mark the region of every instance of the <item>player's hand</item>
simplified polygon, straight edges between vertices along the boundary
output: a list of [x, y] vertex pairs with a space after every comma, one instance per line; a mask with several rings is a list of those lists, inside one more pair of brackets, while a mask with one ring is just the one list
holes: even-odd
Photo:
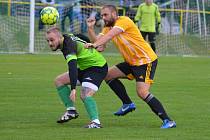
[[96, 21], [95, 17], [89, 17], [86, 21], [88, 28], [94, 28], [94, 26], [96, 22]]
[[71, 92], [69, 97], [74, 103], [76, 99], [76, 89], [75, 89], [71, 90]]
[[94, 44], [92, 43], [87, 43], [83, 46], [86, 48], [95, 48]]

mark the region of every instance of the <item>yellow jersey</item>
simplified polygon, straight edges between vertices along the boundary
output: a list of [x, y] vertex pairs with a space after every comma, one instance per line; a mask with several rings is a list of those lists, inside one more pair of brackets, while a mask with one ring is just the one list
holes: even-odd
[[101, 33], [99, 33], [103, 35], [110, 31], [113, 28], [119, 28], [124, 32], [122, 32], [118, 35], [113, 37], [112, 40], [122, 55], [125, 61], [129, 64], [133, 66], [139, 66], [141, 65], [150, 63], [157, 59], [157, 56], [150, 46], [143, 38], [138, 28], [130, 18], [125, 16], [119, 16], [115, 23], [113, 27], [104, 27]]

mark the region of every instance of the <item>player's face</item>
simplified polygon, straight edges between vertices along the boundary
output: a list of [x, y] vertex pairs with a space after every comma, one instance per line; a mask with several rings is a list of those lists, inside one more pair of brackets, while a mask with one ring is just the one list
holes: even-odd
[[110, 8], [105, 8], [101, 10], [101, 16], [104, 21], [106, 27], [110, 27], [114, 25], [115, 21], [116, 13], [111, 11], [111, 10], [108, 9]]
[[59, 48], [60, 44], [60, 37], [58, 36], [59, 35], [54, 32], [49, 32], [51, 33], [46, 34], [46, 39], [48, 43], [48, 44], [52, 51], [55, 51]]

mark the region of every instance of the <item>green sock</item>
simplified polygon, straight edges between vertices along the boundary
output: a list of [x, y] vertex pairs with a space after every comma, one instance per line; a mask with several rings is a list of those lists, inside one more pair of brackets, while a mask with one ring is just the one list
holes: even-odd
[[95, 100], [91, 97], [86, 97], [83, 102], [84, 102], [85, 107], [91, 120], [98, 119], [99, 117], [98, 118], [98, 113], [97, 106]]
[[69, 99], [70, 91], [69, 87], [66, 85], [62, 85], [64, 86], [57, 87], [57, 90], [60, 97], [66, 108], [73, 107], [74, 107], [74, 105], [72, 101], [72, 100]]

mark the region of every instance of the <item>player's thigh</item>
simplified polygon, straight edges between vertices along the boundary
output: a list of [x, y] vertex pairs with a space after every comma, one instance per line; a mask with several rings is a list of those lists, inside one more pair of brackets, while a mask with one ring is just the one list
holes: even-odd
[[131, 66], [132, 73], [137, 82], [142, 82], [152, 84], [153, 82], [154, 77], [157, 65], [157, 60], [158, 62], [157, 58], [156, 60], [150, 63], [138, 66]]
[[101, 67], [96, 67], [88, 68], [87, 70], [83, 70], [80, 72], [84, 74], [80, 75], [79, 76], [79, 80], [81, 83], [81, 92], [80, 97], [83, 101], [86, 97], [93, 96], [96, 92], [96, 90], [97, 92], [102, 82], [107, 74], [108, 70], [108, 68], [107, 63], [105, 66]]
[[66, 72], [64, 73], [63, 73], [59, 75], [56, 77], [54, 82], [57, 87], [67, 84], [71, 83], [70, 82], [69, 74], [70, 73]]
[[125, 78], [126, 76], [126, 74], [121, 71], [117, 66], [113, 66], [108, 69], [108, 73], [105, 79], [106, 81], [117, 78]]
[[108, 71], [108, 67], [106, 63], [103, 67], [92, 67], [87, 69], [83, 71], [83, 75], [78, 77], [80, 78], [79, 79], [82, 84], [82, 87], [87, 87], [95, 91], [95, 92], [98, 91], [99, 88], [102, 82], [106, 76]]
[[143, 99], [145, 99], [149, 93], [149, 91], [150, 87], [153, 82], [154, 77], [157, 65], [157, 61], [159, 60], [156, 60], [151, 63], [146, 64], [141, 66], [136, 66], [132, 67], [134, 77], [135, 77], [137, 85], [136, 83], [136, 87], [138, 96], [142, 98]]

